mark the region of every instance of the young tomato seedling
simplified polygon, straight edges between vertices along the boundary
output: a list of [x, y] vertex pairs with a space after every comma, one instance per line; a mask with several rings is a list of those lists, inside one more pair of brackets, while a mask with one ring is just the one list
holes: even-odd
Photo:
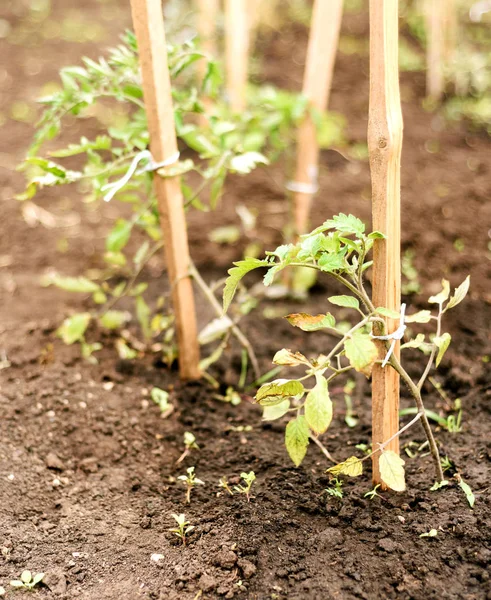
[[184, 440], [185, 450], [181, 455], [176, 462], [177, 465], [182, 462], [190, 453], [193, 448], [197, 450], [200, 448], [196, 442], [196, 438], [193, 433], [185, 431], [184, 436]]
[[255, 473], [252, 471], [248, 472], [250, 473], [242, 472], [240, 475], [244, 483], [243, 485], [241, 484], [234, 486], [234, 490], [241, 494], [245, 494], [248, 502], [250, 502], [251, 496], [250, 494], [252, 485], [256, 479]]
[[37, 585], [42, 582], [45, 575], [44, 573], [40, 573], [34, 574], [28, 570], [24, 570], [21, 574], [19, 580], [10, 580], [10, 586], [16, 588], [20, 589], [31, 590]]
[[191, 501], [191, 493], [192, 489], [198, 485], [204, 485], [204, 481], [203, 481], [195, 476], [195, 467], [193, 466], [187, 469], [187, 475], [178, 476], [178, 480], [182, 481], [186, 486], [186, 501], [189, 505]]
[[[283, 245], [268, 253], [266, 259], [247, 258], [234, 264], [225, 285], [223, 298], [224, 310], [228, 309], [241, 279], [252, 270], [263, 267], [268, 269], [263, 282], [268, 287], [279, 272], [289, 267], [302, 267], [325, 273], [345, 287], [350, 295], [339, 295], [328, 297], [329, 303], [351, 311], [358, 318], [348, 328], [337, 322], [330, 312], [313, 315], [302, 313], [289, 314], [286, 318], [291, 325], [307, 332], [323, 330], [338, 338], [329, 351], [314, 358], [286, 349], [279, 350], [273, 358], [273, 364], [285, 367], [303, 367], [305, 376], [289, 379], [280, 379], [263, 384], [256, 393], [255, 401], [264, 407], [264, 420], [274, 420], [286, 415], [292, 416], [286, 427], [285, 445], [292, 460], [298, 467], [305, 457], [310, 438], [326, 452], [318, 437], [328, 429], [332, 421], [333, 407], [328, 387], [334, 379], [353, 370], [370, 377], [374, 364], [395, 369], [409, 389], [416, 405], [416, 416], [392, 437], [361, 459], [353, 456], [328, 470], [335, 478], [340, 475], [359, 476], [363, 471], [363, 462], [376, 452], [381, 452], [380, 463], [382, 481], [393, 490], [400, 491], [405, 490], [404, 461], [395, 453], [385, 448], [391, 441], [416, 422], [422, 422], [435, 465], [437, 482], [444, 479], [438, 450], [422, 399], [422, 388], [433, 366], [438, 367], [451, 341], [450, 334], [442, 331], [442, 318], [447, 311], [462, 302], [469, 288], [469, 277], [450, 295], [450, 283], [443, 279], [441, 292], [429, 298], [429, 303], [437, 306], [436, 315], [427, 309], [406, 316], [404, 304], [399, 314], [384, 307], [374, 306], [366, 290], [364, 279], [366, 271], [372, 263], [367, 257], [376, 239], [385, 237], [382, 233], [375, 231], [366, 235], [364, 223], [354, 216], [341, 213], [328, 220], [309, 234], [301, 236], [296, 244]], [[400, 359], [393, 351], [398, 340], [402, 340], [401, 350], [418, 349], [428, 355], [427, 362], [419, 379], [413, 380], [404, 368]], [[435, 323], [435, 335], [428, 340], [423, 333], [403, 343], [407, 323]], [[394, 332], [386, 331], [383, 317], [399, 320], [399, 326]], [[385, 358], [381, 361], [374, 339], [384, 340], [387, 352]], [[307, 388], [304, 382], [313, 378], [313, 385]]]
[[189, 521], [186, 520], [185, 514], [174, 514], [173, 512], [172, 516], [177, 523], [177, 527], [168, 529], [173, 533], [181, 540], [183, 545], [186, 545], [187, 536], [195, 527], [189, 524]]
[[219, 487], [224, 489], [229, 495], [234, 495], [232, 489], [231, 489], [228, 481], [226, 476], [223, 476], [219, 481]]

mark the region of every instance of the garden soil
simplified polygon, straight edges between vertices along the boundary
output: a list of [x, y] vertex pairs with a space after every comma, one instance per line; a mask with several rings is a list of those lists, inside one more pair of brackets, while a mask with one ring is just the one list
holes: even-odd
[[[442, 454], [453, 461], [449, 487], [432, 493], [433, 465], [423, 447], [424, 431], [417, 425], [402, 436], [402, 445], [414, 450], [411, 458], [405, 453], [408, 490], [400, 494], [385, 492], [371, 500], [363, 495], [372, 488], [368, 475], [345, 482], [343, 499], [329, 496], [328, 461], [313, 444], [302, 467], [294, 468], [283, 447], [284, 422], [265, 423], [245, 392], [239, 407], [217, 400], [217, 391], [204, 382], [184, 383], [154, 355], [132, 363], [118, 360], [113, 337], [91, 330], [89, 338], [106, 344], [97, 366], [82, 361], [77, 347], [65, 347], [55, 336], [56, 327], [69, 312], [90, 306], [83, 298], [39, 285], [40, 276], [51, 268], [73, 276], [100, 267], [105, 233], [119, 208], [117, 203], [102, 207], [89, 204], [73, 189], [45, 190], [38, 200], [49, 216], [15, 201], [12, 196], [22, 189], [22, 176], [14, 171], [30, 142], [34, 101], [63, 65], [76, 64], [84, 54], [96, 58], [130, 23], [128, 2], [85, 2], [83, 13], [77, 2], [54, 0], [46, 18], [28, 21], [28, 1], [4, 0], [0, 9], [2, 32], [0, 80], [1, 147], [0, 328], [0, 582], [8, 598], [23, 597], [24, 592], [11, 589], [8, 583], [25, 569], [46, 573], [43, 584], [30, 597], [93, 600], [181, 600], [227, 598], [295, 600], [362, 599], [491, 599], [489, 462], [490, 374], [489, 370], [491, 161], [489, 138], [464, 124], [448, 124], [437, 114], [423, 111], [424, 74], [402, 73], [401, 81], [405, 130], [402, 166], [403, 249], [414, 249], [422, 293], [405, 298], [413, 311], [421, 308], [445, 276], [456, 286], [471, 272], [471, 290], [467, 299], [444, 319], [454, 341], [435, 377], [449, 398], [445, 401], [430, 383], [424, 389], [428, 408], [439, 411], [459, 397], [463, 407], [462, 432], [435, 431]], [[193, 258], [207, 281], [219, 279], [249, 241], [244, 239], [234, 246], [218, 246], [206, 237], [213, 227], [236, 223], [235, 206], [244, 204], [260, 213], [257, 235], [270, 250], [279, 242], [288, 214], [283, 167], [275, 166], [229, 182], [219, 211], [213, 214], [194, 213], [189, 219]], [[307, 303], [267, 302], [242, 324], [256, 349], [263, 371], [269, 370], [274, 352], [284, 346], [312, 354], [329, 348], [330, 337], [293, 330], [281, 316], [293, 311], [328, 311], [326, 296], [341, 290], [320, 279]], [[370, 220], [370, 186], [368, 162], [353, 160], [344, 150], [323, 152], [319, 193], [314, 204], [314, 226], [340, 210]], [[348, 118], [346, 135], [350, 143], [365, 142], [368, 104], [368, 62], [366, 53], [338, 55], [331, 106]], [[259, 71], [263, 80], [292, 89], [300, 90], [307, 35], [303, 25], [289, 25], [280, 33], [267, 32], [258, 40]], [[335, 420], [322, 441], [338, 461], [360, 451], [353, 446], [370, 441], [370, 383], [361, 381], [353, 400], [359, 421], [351, 430], [345, 423], [342, 387], [334, 388]], [[233, 347], [211, 372], [220, 382], [220, 393], [238, 381], [241, 353]], [[240, 472], [252, 470], [258, 475], [249, 504], [243, 495], [230, 496], [217, 486], [222, 475], [237, 485]], [[359, 40], [368, 33], [366, 14], [349, 14], [343, 25], [343, 37]], [[154, 385], [170, 391], [175, 411], [164, 420], [148, 396]], [[183, 487], [175, 478], [192, 465], [205, 484], [193, 492], [191, 505], [186, 505]], [[170, 532], [173, 513], [184, 513], [195, 528], [185, 547]], [[161, 258], [157, 256], [145, 273], [155, 297], [167, 286]], [[184, 431], [193, 431], [200, 447], [178, 465]], [[70, 140], [98, 131], [92, 119], [69, 128]], [[458, 470], [477, 498], [473, 509], [451, 475]], [[408, 350], [407, 367], [415, 376], [423, 370], [424, 358]], [[201, 326], [213, 315], [201, 297], [198, 305]], [[406, 391], [402, 390], [402, 406], [412, 405]], [[82, 32], [98, 31], [96, 43]], [[437, 537], [420, 537], [435, 528]]]

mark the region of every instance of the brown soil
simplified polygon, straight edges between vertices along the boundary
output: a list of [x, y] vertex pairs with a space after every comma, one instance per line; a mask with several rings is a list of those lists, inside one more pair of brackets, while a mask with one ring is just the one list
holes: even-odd
[[[36, 597], [97, 600], [228, 598], [324, 600], [328, 598], [491, 599], [488, 565], [491, 557], [489, 529], [489, 368], [489, 250], [491, 153], [488, 138], [448, 124], [421, 109], [423, 74], [402, 75], [405, 127], [402, 181], [404, 246], [416, 249], [423, 294], [407, 300], [419, 308], [443, 275], [456, 285], [470, 272], [473, 280], [470, 296], [446, 321], [454, 342], [437, 376], [450, 398], [462, 398], [463, 432], [437, 431], [439, 444], [477, 495], [473, 511], [456, 484], [438, 493], [428, 491], [434, 476], [429, 456], [406, 457], [408, 492], [368, 500], [363, 494], [371, 488], [367, 478], [346, 482], [343, 500], [327, 496], [326, 460], [313, 446], [302, 468], [293, 468], [283, 447], [283, 424], [261, 424], [259, 410], [246, 401], [236, 408], [213, 399], [214, 391], [202, 383], [179, 384], [175, 373], [148, 359], [134, 365], [117, 361], [109, 340], [97, 367], [81, 361], [77, 349], [65, 347], [54, 337], [54, 328], [69, 311], [83, 306], [79, 299], [52, 288], [39, 288], [39, 275], [51, 266], [71, 275], [96, 266], [103, 236], [118, 204], [95, 209], [84, 207], [73, 189], [43, 192], [40, 203], [57, 214], [80, 213], [79, 226], [54, 230], [26, 225], [12, 196], [21, 188], [22, 178], [12, 171], [29, 143], [32, 125], [8, 119], [3, 127], [0, 172], [3, 229], [0, 244], [1, 347], [12, 364], [1, 371], [0, 512], [0, 585], [5, 586], [25, 568], [48, 574]], [[8, 117], [15, 101], [33, 102], [45, 82], [55, 79], [59, 66], [76, 63], [82, 54], [97, 56], [129, 23], [127, 3], [84, 2], [84, 19], [102, 23], [105, 37], [97, 44], [41, 39], [39, 22], [23, 41], [1, 40], [0, 113]], [[189, 225], [194, 256], [206, 280], [219, 277], [240, 254], [240, 248], [222, 248], [207, 242], [206, 229], [235, 221], [234, 204], [244, 202], [262, 212], [260, 235], [269, 247], [278, 241], [287, 211], [283, 190], [272, 182], [284, 180], [280, 167], [230, 182], [221, 210], [213, 215], [194, 214]], [[369, 171], [366, 162], [348, 161], [329, 151], [324, 156], [314, 224], [343, 209], [369, 220]], [[332, 107], [348, 116], [350, 140], [365, 140], [367, 105], [367, 56], [339, 56], [334, 80]], [[306, 32], [297, 25], [260, 42], [266, 80], [295, 90], [300, 87]], [[247, 321], [244, 328], [254, 343], [265, 371], [275, 351], [283, 346], [313, 352], [323, 349], [325, 338], [292, 330], [284, 320], [259, 317]], [[335, 422], [323, 441], [337, 459], [350, 456], [354, 444], [370, 442], [369, 388], [366, 384], [356, 404], [360, 423], [353, 429], [346, 428], [341, 390], [333, 390], [336, 404]], [[254, 470], [258, 478], [250, 504], [243, 496], [218, 495], [218, 479], [225, 474], [234, 484], [243, 470]], [[177, 409], [168, 419], [160, 419], [158, 408], [146, 399], [153, 385], [171, 390]], [[192, 464], [206, 484], [194, 492], [190, 507], [174, 478]], [[171, 515], [182, 511], [196, 528], [185, 548], [177, 544], [170, 533]], [[0, 14], [15, 31], [26, 24], [28, 2], [3, 1]], [[224, 384], [237, 382], [237, 354], [231, 353], [214, 372]], [[176, 467], [185, 430], [194, 431], [201, 448]], [[343, 29], [351, 35], [366, 34], [366, 15], [349, 15]], [[321, 281], [304, 310], [325, 311], [326, 287]], [[56, 0], [49, 20], [60, 22], [79, 4]], [[441, 399], [430, 385], [425, 389], [429, 409], [441, 410]], [[424, 442], [423, 431], [414, 427], [402, 441]], [[157, 291], [162, 268], [158, 264], [147, 274]], [[422, 358], [409, 354], [408, 369], [421, 372]], [[69, 240], [69, 253], [57, 252], [56, 243], [61, 236]], [[433, 528], [439, 530], [436, 538], [419, 538]], [[270, 305], [286, 315], [292, 306]], [[200, 305], [200, 317], [204, 323], [208, 310]], [[164, 556], [156, 563], [150, 558], [155, 552]], [[24, 596], [7, 588], [7, 597]], [[403, 391], [403, 406], [411, 405]]]

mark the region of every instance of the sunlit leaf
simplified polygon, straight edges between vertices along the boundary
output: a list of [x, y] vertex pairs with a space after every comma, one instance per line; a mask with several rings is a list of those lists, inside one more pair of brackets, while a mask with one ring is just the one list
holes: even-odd
[[418, 312], [411, 315], [406, 315], [405, 318], [405, 322], [408, 323], [413, 323], [411, 322], [420, 323], [426, 323], [430, 321], [431, 319], [431, 311], [429, 310], [423, 310]]
[[270, 406], [278, 404], [287, 398], [296, 397], [300, 397], [304, 392], [304, 387], [302, 383], [295, 380], [279, 379], [262, 385], [256, 394], [255, 398], [256, 402], [263, 406]]
[[309, 429], [305, 417], [301, 415], [289, 422], [286, 427], [285, 434], [285, 444], [289, 455], [294, 464], [298, 467], [303, 460], [306, 454], [309, 441]]
[[303, 330], [304, 331], [314, 331], [326, 328], [335, 328], [335, 319], [330, 313], [324, 314], [312, 315], [305, 313], [294, 313], [288, 315], [285, 317], [290, 324]]
[[358, 309], [359, 307], [359, 301], [355, 298], [351, 296], [343, 295], [338, 296], [333, 296], [328, 298], [329, 302], [336, 305], [349, 308]]
[[106, 250], [110, 252], [120, 252], [126, 245], [131, 235], [132, 228], [133, 226], [131, 222], [123, 219], [118, 219], [115, 224], [115, 225], [109, 234], [106, 239]]
[[286, 366], [296, 366], [301, 364], [310, 365], [308, 359], [302, 354], [298, 352], [293, 352], [288, 349], [282, 349], [276, 353], [272, 361], [274, 364]]
[[200, 333], [199, 332], [198, 340], [201, 345], [205, 345], [214, 341], [224, 336], [226, 332], [230, 330], [233, 325], [233, 323], [229, 317], [225, 315], [214, 319], [204, 327]]
[[102, 326], [108, 329], [117, 329], [123, 326], [126, 322], [130, 320], [131, 316], [128, 312], [124, 311], [114, 310], [109, 310], [101, 316], [99, 320]]
[[405, 461], [397, 454], [393, 451], [389, 450], [384, 450], [379, 458], [379, 466], [381, 479], [389, 488], [395, 491], [405, 491], [405, 474], [404, 467]]
[[473, 508], [475, 503], [475, 497], [473, 492], [469, 485], [460, 477], [459, 476], [458, 481], [459, 487], [462, 489], [466, 496], [468, 503], [471, 508]]
[[470, 284], [470, 276], [467, 276], [463, 283], [456, 289], [454, 295], [450, 298], [448, 303], [446, 307], [445, 306], [445, 311], [456, 306], [464, 299], [468, 292]]
[[263, 414], [262, 419], [265, 421], [272, 421], [282, 417], [287, 413], [290, 408], [290, 400], [285, 400], [274, 406], [265, 406], [263, 410]]
[[408, 342], [401, 345], [401, 349], [411, 348], [415, 349], [419, 348], [424, 344], [425, 336], [424, 334], [420, 333], [413, 339]]
[[91, 319], [90, 313], [78, 313], [66, 319], [58, 329], [57, 334], [63, 341], [65, 344], [70, 345], [82, 339], [89, 324]]
[[151, 312], [149, 307], [142, 296], [137, 296], [135, 299], [136, 315], [142, 329], [145, 339], [149, 340], [152, 336], [150, 324], [150, 318]]
[[436, 366], [438, 367], [443, 357], [451, 342], [451, 336], [449, 333], [445, 333], [438, 337], [434, 337], [432, 341], [436, 345], [438, 349], [438, 353], [436, 359]]
[[401, 314], [396, 311], [383, 307], [377, 307], [375, 311], [376, 313], [389, 318], [394, 319], [399, 319]]
[[53, 275], [48, 278], [47, 283], [54, 285], [59, 288], [70, 292], [91, 293], [98, 291], [100, 289], [99, 285], [82, 276], [78, 277], [65, 277], [57, 275]]
[[436, 295], [430, 297], [428, 300], [429, 303], [441, 304], [447, 300], [449, 296], [450, 292], [450, 284], [448, 280], [442, 278], [442, 291]]
[[329, 395], [327, 381], [324, 375], [316, 374], [316, 385], [307, 395], [305, 403], [305, 418], [309, 427], [317, 435], [324, 433], [328, 428], [332, 420], [333, 412], [332, 402]]
[[233, 263], [235, 266], [228, 270], [229, 276], [226, 281], [223, 294], [223, 309], [226, 313], [235, 294], [238, 285], [240, 281], [246, 274], [255, 269], [260, 267], [271, 266], [268, 261], [249, 257], [244, 260]]
[[344, 461], [328, 469], [326, 471], [337, 477], [339, 475], [346, 475], [352, 477], [356, 477], [362, 474], [363, 470], [363, 464], [361, 460], [355, 456], [352, 456]]
[[351, 365], [355, 370], [364, 374], [368, 377], [370, 376], [374, 363], [378, 357], [378, 350], [375, 344], [369, 335], [359, 331], [355, 331], [353, 335], [346, 340], [345, 345], [345, 353]]
[[230, 168], [231, 170], [242, 174], [246, 174], [251, 172], [258, 164], [268, 164], [268, 161], [265, 156], [257, 152], [246, 152], [246, 153], [234, 156], [230, 162]]

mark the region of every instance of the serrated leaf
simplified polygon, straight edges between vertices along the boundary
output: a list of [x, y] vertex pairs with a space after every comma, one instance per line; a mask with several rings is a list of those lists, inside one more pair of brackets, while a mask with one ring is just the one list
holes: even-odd
[[232, 158], [230, 162], [230, 170], [243, 174], [247, 174], [251, 172], [258, 164], [267, 164], [269, 162], [265, 156], [257, 152], [250, 151], [243, 154], [237, 155]]
[[57, 335], [62, 339], [65, 344], [70, 345], [82, 339], [89, 324], [91, 319], [90, 313], [78, 313], [64, 320], [62, 324], [57, 330]]
[[108, 329], [117, 329], [123, 326], [131, 317], [131, 316], [127, 311], [109, 310], [105, 314], [101, 316], [99, 320], [102, 326]]
[[262, 385], [257, 392], [255, 398], [256, 402], [263, 406], [271, 406], [276, 405], [288, 398], [297, 397], [301, 397], [304, 392], [304, 387], [302, 383], [295, 380], [279, 379]]
[[463, 479], [459, 477], [458, 483], [460, 488], [462, 489], [466, 496], [468, 503], [471, 508], [473, 508], [475, 503], [475, 497], [470, 487]]
[[330, 473], [336, 477], [339, 475], [346, 475], [351, 477], [355, 477], [360, 476], [363, 472], [363, 464], [361, 460], [355, 456], [352, 456], [344, 461], [326, 470]]
[[133, 224], [129, 221], [122, 219], [118, 219], [115, 224], [115, 225], [109, 234], [106, 239], [106, 250], [109, 252], [120, 252], [126, 245], [131, 235]]
[[263, 279], [263, 282], [266, 287], [270, 286], [272, 284], [277, 273], [284, 269], [286, 267], [286, 263], [280, 263], [282, 264], [277, 264], [273, 266], [269, 269], [268, 270]]
[[333, 254], [327, 253], [323, 253], [318, 260], [318, 265], [323, 272], [331, 272], [342, 269], [346, 266], [344, 257], [345, 253], [341, 253]]
[[454, 295], [450, 298], [448, 303], [446, 307], [445, 306], [445, 311], [456, 306], [464, 299], [468, 292], [470, 284], [470, 276], [467, 276], [462, 284], [456, 288]]
[[451, 336], [449, 333], [445, 333], [438, 337], [434, 337], [432, 341], [436, 345], [438, 349], [438, 353], [436, 359], [436, 367], [438, 367], [443, 357], [451, 342]]
[[285, 432], [285, 443], [287, 451], [294, 464], [298, 467], [303, 460], [306, 454], [309, 441], [309, 429], [305, 417], [301, 415], [292, 420], [287, 424]]
[[314, 331], [325, 328], [335, 328], [335, 318], [330, 313], [324, 314], [312, 315], [305, 313], [292, 313], [285, 317], [292, 326], [297, 327], [305, 331]]
[[383, 307], [377, 307], [375, 311], [376, 313], [389, 318], [394, 319], [399, 319], [400, 317], [400, 313], [396, 311]]
[[66, 277], [55, 275], [49, 278], [48, 282], [53, 285], [59, 288], [70, 292], [91, 293], [98, 291], [100, 286], [97, 284], [84, 277]]
[[389, 488], [395, 491], [405, 491], [405, 474], [404, 467], [405, 461], [397, 454], [393, 451], [389, 450], [384, 450], [379, 459], [379, 466], [381, 479]]
[[447, 300], [449, 296], [450, 292], [450, 284], [448, 280], [442, 278], [442, 291], [438, 294], [430, 297], [428, 300], [429, 303], [441, 304]]
[[302, 364], [310, 366], [308, 359], [302, 354], [298, 352], [293, 352], [288, 349], [282, 349], [276, 353], [272, 361], [274, 364], [286, 366], [296, 366]]
[[257, 268], [270, 266], [270, 262], [249, 257], [244, 260], [233, 263], [236, 265], [228, 271], [229, 276], [226, 281], [223, 294], [223, 307], [224, 313], [227, 311], [232, 301], [239, 283], [244, 276], [251, 271]]
[[405, 322], [408, 323], [426, 323], [430, 321], [431, 319], [431, 311], [429, 310], [423, 310], [418, 312], [411, 315], [406, 315], [405, 318]]
[[274, 406], [264, 406], [262, 420], [267, 421], [272, 421], [282, 417], [287, 413], [290, 407], [290, 400], [285, 400]]
[[308, 393], [305, 403], [305, 416], [307, 423], [314, 433], [319, 435], [325, 432], [328, 428], [332, 420], [333, 412], [332, 402], [329, 395], [327, 381], [324, 375], [316, 374], [316, 384], [312, 390]]
[[403, 344], [400, 348], [402, 349], [411, 348], [415, 349], [419, 348], [424, 344], [425, 336], [425, 335], [421, 333], [417, 335], [415, 339], [413, 339], [408, 342]]
[[346, 340], [345, 345], [345, 353], [351, 365], [355, 370], [364, 374], [368, 377], [370, 376], [374, 363], [378, 357], [378, 351], [377, 347], [369, 335], [356, 330], [351, 337]]
[[332, 220], [326, 221], [322, 227], [330, 228], [334, 228], [343, 233], [351, 233], [361, 237], [363, 236], [365, 229], [365, 224], [358, 218], [351, 214], [347, 215], [341, 212], [339, 215], [335, 215]]
[[330, 303], [343, 307], [358, 309], [359, 307], [359, 301], [355, 298], [351, 296], [343, 295], [338, 296], [333, 296], [328, 299]]

